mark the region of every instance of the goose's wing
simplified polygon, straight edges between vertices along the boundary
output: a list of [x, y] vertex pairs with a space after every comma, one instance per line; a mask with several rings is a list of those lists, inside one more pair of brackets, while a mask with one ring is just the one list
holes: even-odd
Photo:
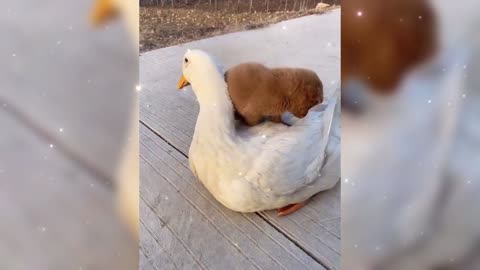
[[[330, 140], [330, 132], [336, 105], [336, 102], [329, 102], [329, 104], [320, 106], [315, 110], [310, 111], [306, 118], [297, 120], [294, 125], [279, 133], [270, 135], [273, 137], [267, 137], [261, 146], [261, 152], [257, 153], [257, 157], [252, 163], [251, 171], [252, 175], [247, 176], [257, 184], [263, 191], [276, 195], [283, 195], [290, 194], [297, 191], [302, 188], [312, 187], [317, 190], [318, 186], [317, 180], [320, 173], [320, 170], [324, 164], [324, 160], [327, 146]], [[339, 152], [339, 139], [338, 142], [332, 151]], [[263, 132], [267, 132], [265, 127]]]

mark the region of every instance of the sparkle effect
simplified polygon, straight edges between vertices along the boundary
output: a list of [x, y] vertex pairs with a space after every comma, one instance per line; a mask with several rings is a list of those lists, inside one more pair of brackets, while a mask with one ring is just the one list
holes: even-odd
[[357, 14], [358, 17], [362, 17], [363, 16], [363, 12], [362, 11], [358, 11]]
[[137, 85], [135, 89], [137, 90], [135, 91], [139, 91], [137, 92], [141, 91], [141, 85]]

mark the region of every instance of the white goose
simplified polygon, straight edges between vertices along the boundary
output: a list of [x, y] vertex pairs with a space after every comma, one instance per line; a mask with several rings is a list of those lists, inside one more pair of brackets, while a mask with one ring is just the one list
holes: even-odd
[[[289, 118], [292, 127], [268, 122], [252, 127], [246, 127], [235, 122], [233, 105], [229, 96], [221, 67], [205, 52], [198, 50], [189, 50], [184, 56], [182, 69], [183, 73], [178, 85], [179, 90], [190, 83], [200, 105], [200, 109], [189, 154], [189, 162], [192, 171], [214, 197], [226, 207], [238, 212], [253, 212], [272, 209], [277, 209], [279, 215], [286, 215], [297, 210], [303, 206], [305, 201], [320, 191], [332, 188], [340, 178], [339, 158], [340, 154], [339, 137], [339, 123], [335, 120], [331, 136], [330, 132], [337, 101], [335, 97], [311, 109], [308, 115], [302, 119]], [[330, 153], [325, 160], [326, 152]]]

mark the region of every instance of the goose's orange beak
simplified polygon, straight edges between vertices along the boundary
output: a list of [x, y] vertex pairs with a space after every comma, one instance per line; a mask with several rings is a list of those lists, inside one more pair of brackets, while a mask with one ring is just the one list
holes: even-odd
[[119, 13], [113, 2], [113, 0], [96, 0], [93, 8], [90, 15], [90, 19], [91, 23], [95, 26], [99, 26], [118, 16], [120, 14]]
[[184, 76], [182, 75], [177, 85], [177, 87], [179, 90], [185, 87], [186, 86], [190, 85], [190, 83], [186, 80]]

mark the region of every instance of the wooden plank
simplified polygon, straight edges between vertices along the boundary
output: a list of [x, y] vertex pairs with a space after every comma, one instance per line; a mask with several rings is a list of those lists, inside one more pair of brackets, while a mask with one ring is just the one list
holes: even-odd
[[[320, 16], [310, 16], [280, 23], [264, 29], [224, 35], [145, 53], [140, 58], [140, 73], [143, 91], [140, 96], [141, 121], [159, 136], [181, 152], [181, 157], [175, 152], [169, 153], [183, 162], [188, 152], [195, 125], [198, 109], [196, 98], [191, 89], [181, 91], [175, 90], [176, 82], [181, 73], [181, 57], [187, 48], [200, 48], [212, 53], [228, 67], [241, 62], [250, 61], [261, 62], [271, 66], [296, 66], [313, 69], [317, 72], [324, 83], [325, 95], [330, 95], [339, 89], [340, 71], [339, 45], [340, 39], [340, 11], [335, 11], [329, 14]], [[298, 213], [285, 219], [279, 218], [271, 211], [260, 214], [265, 220], [303, 249], [316, 260], [321, 262], [329, 268], [336, 269], [340, 267], [339, 251], [340, 247], [340, 184], [334, 189], [317, 195]], [[313, 25], [328, 25], [328, 33], [320, 33]], [[302, 44], [317, 44], [317, 46], [298, 48]], [[224, 208], [216, 202], [212, 202], [221, 212]], [[295, 57], [279, 57], [284, 55], [295, 55]], [[182, 175], [190, 175], [186, 171]], [[201, 186], [196, 190], [203, 190]], [[281, 29], [288, 29], [288, 32]]]
[[331, 233], [335, 235], [339, 238], [341, 237], [341, 221], [340, 217], [336, 218], [335, 218], [323, 221], [321, 224], [324, 227]]
[[144, 198], [140, 198], [141, 219], [140, 220], [140, 247], [145, 253], [154, 267], [158, 269], [164, 269], [168, 267], [172, 267], [176, 269], [206, 269], [205, 265], [204, 265], [194, 257], [191, 251], [185, 243], [179, 240], [178, 235], [175, 235], [175, 231], [159, 217], [155, 213], [151, 208], [144, 200]]
[[42, 137], [37, 135], [35, 130], [25, 125], [0, 106], [0, 127], [7, 132], [0, 132], [0, 238], [2, 242], [0, 246], [0, 269], [134, 269], [138, 266], [137, 244], [131, 237], [128, 230], [122, 226], [116, 214], [112, 199], [113, 194], [112, 190], [99, 181], [89, 172], [63, 156], [52, 141], [47, 141]]
[[[141, 185], [140, 192], [143, 202], [141, 206], [141, 219], [144, 224], [154, 219], [161, 220], [160, 224], [147, 225], [153, 232], [167, 228], [176, 236], [176, 242], [183, 243], [184, 248], [190, 250], [190, 257], [194, 258], [207, 268], [218, 269], [234, 265], [240, 267], [269, 269], [273, 267], [281, 269], [323, 269], [323, 267], [263, 220], [254, 214], [241, 214], [222, 207], [194, 177], [188, 168], [188, 159], [143, 125], [140, 129], [141, 153]], [[145, 207], [150, 208], [156, 215], [146, 216]], [[228, 258], [223, 258], [224, 254], [228, 254]], [[163, 238], [158, 234], [158, 239]]]
[[[261, 215], [271, 222], [275, 226], [279, 228], [294, 241], [299, 244], [309, 252], [313, 256], [321, 261], [328, 267], [338, 269], [340, 268], [340, 240], [339, 235], [331, 232], [332, 228], [328, 229], [322, 224], [322, 220], [326, 220], [322, 216], [314, 217], [310, 216], [307, 211], [316, 208], [323, 208], [324, 204], [318, 204], [319, 201], [311, 200], [302, 211], [298, 211], [286, 217], [278, 217], [274, 211], [267, 211], [261, 212]], [[314, 197], [322, 197], [323, 195], [338, 194], [338, 198], [340, 193], [340, 182], [334, 189], [324, 192], [319, 193]], [[340, 209], [338, 209], [335, 215], [336, 218], [340, 218]]]
[[150, 259], [145, 256], [142, 246], [140, 246], [139, 255], [139, 269], [146, 270], [157, 270], [150, 261]]

